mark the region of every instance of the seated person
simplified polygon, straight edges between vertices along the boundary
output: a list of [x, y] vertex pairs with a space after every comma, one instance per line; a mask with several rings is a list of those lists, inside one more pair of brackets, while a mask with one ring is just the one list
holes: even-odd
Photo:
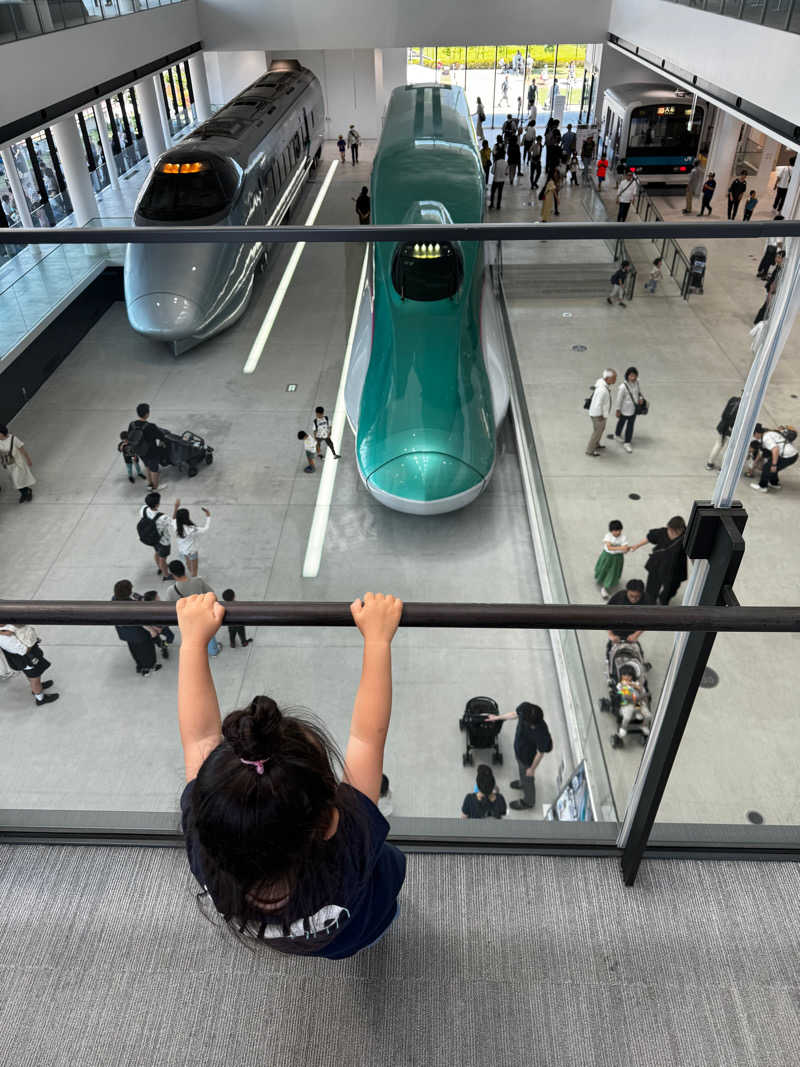
[[464, 799], [462, 806], [462, 818], [484, 818], [491, 817], [499, 819], [505, 815], [507, 811], [506, 801], [502, 795], [496, 791], [496, 784], [494, 775], [489, 765], [482, 764], [477, 767], [476, 780], [476, 790], [468, 794]]
[[615, 736], [622, 740], [627, 734], [627, 728], [633, 720], [641, 721], [641, 731], [645, 736], [649, 735], [651, 715], [645, 699], [644, 689], [641, 683], [636, 680], [634, 668], [626, 666], [621, 669], [619, 682], [617, 683], [616, 690], [620, 700], [620, 709], [621, 721]]
[[[632, 579], [627, 582], [624, 590], [619, 591], [609, 598], [607, 602], [609, 606], [648, 604], [650, 602], [646, 595], [644, 582], [639, 579]], [[626, 634], [619, 634], [612, 630], [608, 630], [608, 640], [606, 648], [606, 656], [614, 643], [639, 641], [644, 630], [638, 629]]]

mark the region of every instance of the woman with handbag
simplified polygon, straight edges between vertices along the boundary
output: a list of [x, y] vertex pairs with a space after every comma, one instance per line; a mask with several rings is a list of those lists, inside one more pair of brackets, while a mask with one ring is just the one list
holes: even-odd
[[[617, 422], [615, 432], [615, 440], [623, 444], [625, 451], [629, 453], [633, 452], [631, 444], [635, 420], [638, 415], [647, 413], [648, 407], [647, 402], [641, 394], [637, 368], [632, 366], [626, 370], [623, 381], [618, 388], [616, 402], [616, 410]], [[623, 428], [625, 433], [623, 442]]]
[[13, 434], [9, 434], [8, 428], [0, 423], [0, 467], [8, 471], [14, 487], [20, 491], [19, 503], [31, 501], [33, 496], [31, 487], [35, 484], [36, 480], [32, 472], [32, 461], [21, 440]]
[[14, 671], [20, 671], [26, 675], [37, 706], [59, 700], [59, 693], [45, 693], [44, 691], [53, 685], [53, 681], [42, 682], [41, 676], [51, 665], [42, 652], [36, 632], [29, 626], [16, 626], [10, 623], [0, 624], [0, 649], [9, 667]]

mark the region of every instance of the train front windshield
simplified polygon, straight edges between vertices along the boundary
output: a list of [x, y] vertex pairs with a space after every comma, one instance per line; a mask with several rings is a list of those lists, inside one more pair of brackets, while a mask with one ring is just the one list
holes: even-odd
[[705, 110], [697, 105], [692, 118], [692, 105], [677, 103], [673, 104], [658, 104], [636, 107], [631, 113], [628, 138], [628, 155], [669, 156], [694, 156], [697, 150]]
[[191, 221], [220, 214], [229, 207], [236, 189], [237, 174], [220, 160], [190, 161], [163, 161], [151, 176], [137, 210], [144, 217], [153, 221]]
[[455, 246], [449, 243], [420, 242], [401, 245], [396, 250], [392, 266], [392, 281], [395, 289], [402, 298], [417, 301], [435, 301], [455, 296], [459, 289], [463, 278], [463, 263], [461, 254]]

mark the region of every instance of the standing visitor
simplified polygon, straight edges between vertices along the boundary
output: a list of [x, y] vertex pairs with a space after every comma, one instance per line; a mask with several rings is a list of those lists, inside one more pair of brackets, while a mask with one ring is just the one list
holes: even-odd
[[[632, 453], [633, 449], [631, 444], [636, 416], [643, 410], [645, 402], [641, 392], [637, 368], [632, 366], [626, 370], [623, 381], [618, 388], [616, 402], [616, 412], [617, 422], [615, 432], [615, 439], [622, 444], [627, 453]], [[624, 442], [622, 436], [624, 428], [625, 433]]]
[[[169, 563], [169, 568], [174, 581], [173, 585], [167, 587], [164, 598], [175, 603], [183, 598], [199, 594], [214, 593], [213, 589], [207, 584], [203, 578], [195, 576], [191, 577], [187, 576], [183, 563], [179, 560], [174, 560]], [[215, 657], [222, 651], [222, 647], [217, 641], [213, 634], [208, 642], [207, 649], [208, 656]]]
[[[493, 160], [492, 183], [491, 182], [489, 209], [496, 207], [499, 209], [501, 204], [503, 188], [507, 171], [505, 156], [505, 147], [501, 137], [499, 135], [493, 151]], [[495, 197], [498, 202], [495, 204]]]
[[717, 459], [721, 457], [732, 431], [736, 418], [742, 394], [728, 398], [716, 428], [717, 438], [712, 448], [705, 465], [707, 470], [714, 470]]
[[37, 633], [29, 626], [18, 626], [7, 622], [0, 624], [0, 650], [11, 671], [20, 671], [27, 677], [31, 692], [38, 706], [59, 700], [59, 694], [43, 692], [54, 684], [52, 679], [42, 683], [41, 678], [51, 665], [42, 652]]
[[685, 198], [685, 205], [682, 214], [692, 214], [693, 199], [701, 191], [703, 183], [703, 169], [701, 168], [699, 159], [695, 159], [688, 177], [687, 182]]
[[764, 252], [757, 268], [757, 277], [765, 281], [769, 271], [775, 263], [779, 251], [783, 250], [784, 246], [784, 238], [772, 235], [767, 240], [765, 247]]
[[346, 142], [342, 134], [340, 134], [337, 140], [336, 144], [340, 154], [340, 160], [343, 165], [346, 161], [345, 157], [346, 147]]
[[648, 281], [644, 285], [645, 290], [653, 294], [656, 292], [657, 286], [662, 277], [662, 272], [661, 268], [662, 260], [661, 256], [653, 260], [649, 275]]
[[488, 186], [492, 162], [492, 153], [487, 139], [483, 139], [480, 151], [480, 155], [485, 177], [485, 185]]
[[594, 568], [594, 581], [601, 586], [601, 598], [605, 600], [609, 597], [611, 590], [619, 583], [623, 568], [624, 560], [624, 555], [629, 549], [627, 538], [623, 532], [623, 524], [618, 520], [613, 520], [609, 523], [608, 532], [604, 535], [601, 551]]
[[171, 522], [171, 528], [176, 537], [176, 548], [188, 569], [191, 577], [197, 577], [199, 553], [197, 543], [198, 535], [207, 531], [210, 525], [210, 511], [204, 507], [200, 507], [206, 517], [204, 526], [198, 526], [192, 522], [188, 509], [180, 507], [180, 499], [176, 499]]
[[476, 135], [479, 140], [483, 139], [484, 134], [483, 125], [486, 120], [486, 113], [480, 97], [477, 97], [476, 106], [477, 104], [477, 122]]
[[[236, 638], [240, 640], [242, 647], [246, 647], [254, 641], [246, 636], [245, 626], [240, 624], [228, 624], [229, 639], [231, 648], [236, 648]], [[222, 596], [222, 600], [227, 604], [231, 604], [235, 602], [235, 593], [233, 589], [229, 588], [223, 591]]]
[[147, 476], [141, 472], [139, 458], [128, 440], [128, 431], [120, 431], [120, 440], [117, 446], [118, 451], [122, 455], [126, 468], [129, 482], [134, 483], [133, 468], [135, 463], [137, 476], [143, 479]]
[[335, 450], [331, 436], [331, 424], [322, 406], [315, 407], [315, 415], [312, 421], [316, 443], [316, 447], [317, 455], [322, 458], [321, 444], [325, 443], [328, 450], [333, 454], [334, 458], [338, 460], [341, 456]]
[[512, 712], [495, 715], [486, 715], [485, 722], [518, 719], [514, 742], [514, 751], [518, 766], [519, 778], [509, 784], [511, 788], [522, 790], [523, 799], [514, 801], [509, 806], [514, 810], [529, 810], [534, 807], [536, 795], [534, 775], [544, 755], [553, 749], [552, 739], [540, 706], [524, 701]]
[[776, 182], [774, 187], [776, 194], [773, 205], [774, 211], [781, 212], [785, 201], [792, 174], [792, 170], [796, 161], [796, 156], [792, 156], [787, 164], [778, 168], [777, 173]]
[[303, 469], [305, 473], [314, 473], [316, 468], [314, 463], [317, 456], [315, 441], [304, 429], [297, 432], [297, 437], [301, 444], [305, 460], [305, 465]]
[[631, 204], [637, 195], [638, 185], [635, 172], [631, 170], [621, 178], [617, 196], [618, 210], [617, 221], [622, 222], [626, 221]]
[[547, 174], [544, 185], [539, 195], [539, 199], [542, 203], [541, 214], [541, 222], [546, 223], [550, 221], [554, 209], [556, 205], [556, 200], [558, 189], [558, 185], [557, 181], [558, 171], [553, 174]]
[[620, 266], [610, 278], [612, 288], [607, 298], [607, 302], [612, 305], [615, 301], [621, 307], [626, 308], [623, 298], [628, 275], [630, 268], [630, 262], [627, 260], [622, 260]]
[[370, 223], [371, 201], [368, 192], [367, 186], [362, 186], [361, 192], [355, 202], [355, 208], [360, 225], [365, 225]]
[[10, 433], [7, 426], [0, 424], [0, 469], [4, 469], [10, 476], [14, 487], [19, 491], [19, 503], [28, 502], [33, 499], [32, 486], [37, 483], [32, 471], [32, 460], [23, 443], [16, 435]]
[[542, 135], [538, 135], [532, 145], [530, 153], [530, 185], [531, 189], [538, 188], [538, 184], [542, 169], [541, 159], [543, 148]]
[[654, 546], [645, 565], [648, 575], [645, 593], [651, 602], [666, 606], [677, 592], [680, 585], [687, 577], [687, 559], [685, 549], [686, 524], [682, 516], [673, 516], [665, 527], [651, 529], [643, 540], [631, 547], [631, 552], [649, 543]]
[[598, 182], [598, 189], [602, 191], [602, 184], [606, 177], [609, 163], [604, 151], [597, 162], [596, 171]]
[[513, 185], [515, 178], [519, 172], [521, 163], [521, 156], [519, 144], [516, 135], [511, 135], [507, 148], [507, 174], [510, 185]]
[[728, 189], [727, 200], [727, 214], [728, 220], [734, 220], [736, 216], [740, 202], [746, 190], [746, 181], [747, 171], [741, 171], [739, 175], [731, 184]]
[[[136, 665], [136, 673], [142, 676], [147, 676], [152, 671], [157, 671], [161, 669], [161, 665], [156, 663], [156, 647], [152, 636], [145, 627], [139, 624], [122, 624], [114, 626], [118, 637], [127, 644], [132, 657]], [[140, 601], [141, 597], [133, 594], [133, 588], [131, 582], [127, 580], [121, 580], [115, 583], [112, 601]]]
[[576, 135], [572, 128], [572, 124], [568, 122], [567, 128], [561, 139], [561, 144], [562, 154], [568, 159], [575, 150], [576, 144]]
[[161, 498], [158, 492], [150, 492], [145, 498], [145, 503], [139, 512], [139, 519], [137, 523], [137, 532], [140, 542], [154, 550], [154, 558], [163, 580], [170, 580], [170, 575], [167, 565], [171, 547], [171, 523], [169, 518], [158, 510]]
[[531, 121], [529, 121], [523, 134], [522, 144], [523, 152], [523, 163], [527, 163], [530, 160], [531, 150], [536, 138], [535, 124]]
[[147, 403], [141, 403], [136, 407], [137, 418], [128, 425], [128, 442], [142, 461], [147, 469], [147, 479], [149, 487], [153, 490], [158, 489], [159, 479], [160, 457], [158, 442], [162, 432], [155, 424], [149, 421], [150, 407]]
[[358, 161], [358, 157], [360, 141], [361, 140], [360, 135], [353, 124], [351, 124], [347, 136], [347, 144], [350, 148], [352, 164], [354, 166]]
[[592, 433], [586, 448], [586, 455], [593, 456], [599, 456], [600, 450], [606, 448], [600, 442], [605, 429], [608, 416], [611, 410], [611, 388], [617, 380], [617, 373], [613, 368], [604, 369], [602, 377], [597, 380], [594, 387], [588, 411], [592, 424]]
[[707, 209], [710, 216], [711, 214], [711, 203], [716, 187], [715, 172], [710, 172], [702, 187], [702, 198], [701, 209], [697, 217], [702, 217]]

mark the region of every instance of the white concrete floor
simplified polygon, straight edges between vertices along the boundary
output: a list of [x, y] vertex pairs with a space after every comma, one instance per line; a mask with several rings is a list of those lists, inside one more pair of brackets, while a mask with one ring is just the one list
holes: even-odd
[[[705, 241], [709, 254], [705, 293], [683, 302], [667, 277], [653, 297], [638, 287], [636, 297], [625, 310], [609, 306], [603, 298], [514, 299], [510, 313], [570, 599], [575, 602], [600, 602], [592, 571], [609, 520], [620, 519], [632, 544], [677, 512], [688, 518], [693, 500], [709, 498], [715, 476], [703, 469], [725, 401], [741, 389], [752, 361], [749, 331], [763, 296], [763, 284], [754, 276], [764, 240], [747, 238], [744, 222], [742, 239]], [[796, 659], [799, 635], [724, 635], [718, 638], [709, 664], [721, 676], [717, 688], [700, 691], [662, 806], [660, 820], [743, 824], [749, 811], [759, 811], [767, 824], [796, 824], [800, 819], [800, 794], [795, 771], [800, 749], [793, 726], [800, 673]], [[756, 495], [742, 478], [740, 498], [748, 511], [747, 551], [735, 586], [742, 604], [796, 605], [800, 570], [794, 535], [800, 500], [800, 476], [795, 466], [782, 478], [783, 492]], [[622, 372], [636, 365], [652, 411], [637, 422], [632, 456], [611, 440], [598, 459], [583, 454], [591, 427], [581, 402], [606, 365]], [[768, 390], [760, 421], [769, 426], [800, 421], [800, 338], [796, 327]], [[599, 719], [618, 808], [623, 809], [643, 751], [635, 741], [623, 750], [613, 750], [607, 741], [614, 728], [609, 715]], [[591, 686], [597, 697], [604, 694], [604, 635], [587, 633], [580, 638]], [[669, 634], [649, 634], [642, 641], [653, 665], [649, 684], [657, 697], [673, 642]], [[502, 222], [539, 216], [527, 206], [527, 178], [520, 187], [505, 191]], [[562, 198], [562, 218], [585, 218], [579, 189], [566, 188]], [[626, 557], [623, 579], [645, 577], [646, 548]], [[661, 199], [666, 213], [680, 218], [683, 196]], [[636, 265], [645, 281], [650, 250], [636, 247]], [[546, 260], [553, 245], [541, 244], [528, 259]], [[565, 248], [557, 247], [557, 262], [565, 262]], [[613, 211], [613, 189], [605, 197]]]
[[[4, 550], [0, 555], [0, 587], [9, 598], [110, 599], [115, 580], [127, 576], [138, 591], [160, 586], [150, 552], [136, 540], [135, 521], [144, 483], [129, 484], [115, 444], [142, 399], [150, 402], [154, 421], [177, 430], [193, 428], [217, 448], [216, 461], [191, 481], [169, 468], [164, 475], [163, 505], [170, 513], [176, 495], [196, 513], [203, 504], [212, 511], [212, 527], [201, 543], [200, 572], [218, 592], [231, 585], [240, 600], [347, 600], [376, 586], [411, 600], [537, 602], [540, 596], [512, 435], [504, 429], [496, 473], [488, 491], [467, 510], [426, 519], [389, 512], [364, 491], [354, 466], [352, 436], [346, 431], [320, 576], [302, 580], [301, 567], [319, 480], [303, 473], [296, 430], [308, 426], [315, 403], [333, 407], [362, 255], [362, 246], [308, 245], [257, 372], [248, 379], [240, 371], [288, 255], [286, 248], [260, 280], [250, 306], [238, 325], [174, 361], [164, 348], [132, 332], [122, 303], [114, 304], [12, 424], [31, 452], [38, 480], [33, 504], [21, 506], [7, 487], [0, 497]], [[1, 807], [175, 811], [183, 783], [175, 710], [176, 660], [146, 679], [136, 677], [129, 653], [111, 628], [42, 628], [41, 635], [61, 700], [38, 710], [19, 675], [1, 686], [6, 743], [0, 755]], [[495, 697], [504, 712], [526, 698], [544, 706], [556, 746], [537, 774], [538, 802], [553, 801], [560, 761], [570, 762], [548, 637], [537, 632], [416, 630], [399, 633], [394, 650], [395, 703], [386, 761], [396, 815], [458, 817], [463, 796], [474, 784], [474, 769], [462, 767], [463, 737], [457, 725], [467, 699], [480, 693]], [[225, 650], [212, 667], [224, 711], [266, 690], [286, 705], [302, 705], [320, 714], [343, 745], [359, 675], [361, 638], [352, 630], [259, 630], [249, 649]], [[339, 170], [317, 221], [326, 224], [354, 219], [353, 199], [368, 180], [374, 145], [366, 145], [359, 166]], [[505, 760], [497, 779], [508, 800], [514, 799], [513, 724], [505, 724], [500, 738]], [[311, 186], [296, 218], [303, 218], [316, 190]]]

